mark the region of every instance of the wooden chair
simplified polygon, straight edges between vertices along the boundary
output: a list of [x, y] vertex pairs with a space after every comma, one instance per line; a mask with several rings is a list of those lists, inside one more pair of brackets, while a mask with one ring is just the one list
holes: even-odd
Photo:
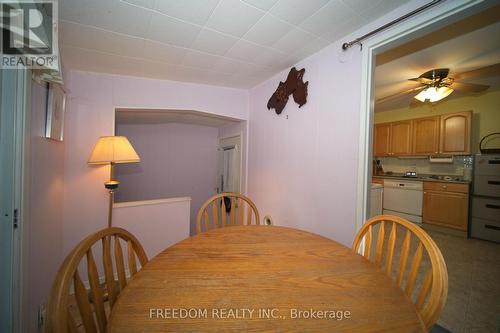
[[[82, 331], [87, 332], [105, 332], [110, 309], [116, 301], [118, 295], [127, 285], [125, 262], [128, 261], [128, 269], [130, 276], [136, 274], [139, 268], [144, 266], [148, 261], [146, 254], [138, 240], [130, 233], [124, 229], [112, 227], [102, 230], [85, 238], [75, 247], [65, 259], [58, 272], [49, 298], [47, 332], [53, 333], [72, 332]], [[102, 252], [102, 270], [105, 281], [105, 290], [100, 282], [98, 270], [92, 249]], [[78, 270], [87, 271], [90, 290], [86, 289]], [[70, 294], [73, 290], [76, 301], [76, 315], [70, 311]], [[126, 244], [127, 251], [125, 260], [121, 244]], [[77, 327], [80, 319], [84, 326]], [[141, 266], [137, 265], [137, 257]], [[98, 247], [100, 242], [102, 247]]]
[[[233, 192], [223, 192], [225, 193], [220, 193], [208, 199], [201, 207], [198, 212], [196, 219], [196, 229], [197, 233], [202, 233], [202, 219], [204, 226], [204, 231], [208, 231], [211, 229], [216, 229], [222, 227], [237, 225], [248, 225], [252, 224], [252, 217], [256, 224], [259, 225], [260, 221], [259, 213], [254, 203], [247, 197], [241, 194]], [[211, 211], [212, 219], [212, 224], [210, 220], [209, 211]], [[245, 212], [245, 205], [246, 207], [246, 215]], [[245, 221], [245, 215], [246, 217], [246, 224]]]
[[[428, 330], [432, 327], [439, 317], [445, 304], [448, 291], [448, 277], [446, 265], [440, 250], [428, 234], [415, 224], [396, 216], [386, 215], [380, 215], [372, 218], [365, 223], [355, 237], [352, 248], [356, 252], [360, 252], [360, 246], [364, 239], [364, 247], [363, 256], [385, 271], [387, 275], [393, 278], [398, 285], [414, 303]], [[397, 239], [397, 231], [398, 227], [405, 230], [400, 249], [396, 254], [400, 256], [398, 266], [393, 268], [393, 261]], [[416, 247], [409, 268], [409, 272], [405, 276], [412, 242]], [[416, 288], [417, 278], [421, 270], [426, 271], [420, 288]], [[430, 267], [426, 270], [421, 260], [425, 256], [430, 263]], [[386, 247], [384, 252], [384, 243], [386, 239], [386, 228], [390, 228]], [[378, 233], [375, 240], [374, 232]], [[371, 247], [373, 241], [375, 248]], [[374, 229], [378, 225], [378, 230]]]

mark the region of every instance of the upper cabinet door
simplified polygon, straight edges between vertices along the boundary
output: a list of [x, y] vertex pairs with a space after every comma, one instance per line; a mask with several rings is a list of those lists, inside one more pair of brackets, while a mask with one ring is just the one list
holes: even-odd
[[470, 154], [471, 128], [471, 111], [451, 114], [441, 116], [440, 127], [440, 153], [444, 154], [459, 155]]
[[399, 156], [410, 155], [412, 152], [412, 120], [404, 121], [395, 122], [391, 124], [391, 155]]
[[436, 115], [435, 117], [421, 118], [413, 120], [413, 154], [418, 155], [431, 155], [439, 153], [439, 139], [440, 117]]
[[373, 156], [389, 156], [391, 152], [390, 150], [391, 136], [391, 124], [387, 123], [388, 124], [376, 124], [374, 131], [374, 149]]

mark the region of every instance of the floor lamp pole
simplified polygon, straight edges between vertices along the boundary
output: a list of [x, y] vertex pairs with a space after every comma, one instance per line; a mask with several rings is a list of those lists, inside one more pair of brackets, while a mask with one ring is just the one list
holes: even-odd
[[112, 227], [112, 218], [113, 212], [114, 194], [114, 190], [109, 190], [109, 201], [108, 218], [108, 228]]
[[109, 197], [108, 216], [108, 228], [112, 227], [113, 206], [114, 202], [114, 193], [117, 188], [118, 188], [119, 182], [115, 180], [113, 180], [114, 176], [114, 162], [110, 162], [110, 179], [109, 181], [105, 183], [105, 188], [108, 189], [109, 193]]

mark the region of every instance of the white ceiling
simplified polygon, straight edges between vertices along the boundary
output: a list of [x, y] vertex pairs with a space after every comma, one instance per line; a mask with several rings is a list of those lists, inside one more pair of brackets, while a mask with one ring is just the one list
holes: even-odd
[[146, 109], [116, 109], [115, 120], [117, 124], [150, 124], [173, 123], [180, 123], [212, 127], [218, 128], [237, 123], [243, 121], [236, 119], [197, 111], [185, 110]]
[[[459, 73], [495, 64], [500, 62], [500, 22], [498, 22], [459, 36], [409, 54], [395, 60], [376, 67], [375, 80], [375, 93], [377, 99], [419, 86], [418, 82], [408, 81], [408, 79], [418, 77], [423, 73], [434, 68], [450, 68], [449, 77], [454, 77]], [[400, 98], [375, 105], [375, 111], [379, 112], [409, 106], [417, 103], [413, 97], [416, 93], [412, 93]], [[500, 89], [500, 76], [487, 78], [466, 80], [458, 82], [485, 84], [491, 87], [485, 92]], [[471, 95], [456, 91], [439, 103], [447, 102], [447, 100], [463, 96]]]
[[409, 0], [85, 0], [59, 0], [60, 33], [59, 40], [64, 65], [71, 69], [174, 80], [244, 88], [252, 87], [279, 72], [404, 3]]

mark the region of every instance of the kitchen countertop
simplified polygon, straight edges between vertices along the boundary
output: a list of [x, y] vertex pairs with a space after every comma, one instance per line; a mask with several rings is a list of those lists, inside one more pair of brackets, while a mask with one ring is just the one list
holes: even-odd
[[403, 174], [393, 173], [394, 174], [374, 175], [373, 174], [372, 178], [395, 179], [402, 180], [407, 180], [436, 182], [448, 183], [469, 184], [470, 184], [470, 181], [466, 180], [465, 181], [462, 177], [456, 176], [450, 176], [453, 180], [449, 180], [430, 178], [433, 175], [420, 175], [416, 177], [404, 177]]

